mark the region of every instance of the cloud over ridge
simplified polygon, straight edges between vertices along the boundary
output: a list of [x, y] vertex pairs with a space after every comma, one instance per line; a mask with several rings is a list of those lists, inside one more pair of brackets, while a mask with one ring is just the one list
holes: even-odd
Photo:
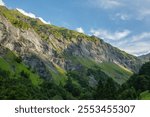
[[99, 37], [102, 38], [109, 40], [120, 40], [128, 36], [131, 32], [130, 31], [126, 29], [122, 31], [111, 32], [103, 29], [94, 30], [96, 29], [91, 29], [91, 31], [90, 32], [94, 35]]
[[23, 14], [32, 18], [36, 18], [35, 19], [37, 18], [40, 19], [43, 23], [47, 24], [51, 24], [49, 20], [48, 22], [43, 19], [44, 18], [38, 17], [34, 14], [29, 12], [29, 13], [23, 10], [24, 9], [16, 8], [17, 10]]
[[5, 2], [4, 4], [3, 0], [0, 0], [0, 4], [1, 6], [5, 6]]
[[78, 27], [80, 28], [76, 28], [76, 31], [82, 33], [84, 33], [84, 31], [82, 27]]

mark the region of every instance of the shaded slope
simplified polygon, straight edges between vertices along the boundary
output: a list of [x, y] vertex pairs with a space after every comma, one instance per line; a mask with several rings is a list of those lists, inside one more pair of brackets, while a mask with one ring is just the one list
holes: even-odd
[[127, 82], [122, 85], [120, 92], [121, 96], [121, 99], [150, 99], [149, 95], [150, 91], [150, 62], [148, 62], [143, 65], [142, 66], [140, 69], [138, 74], [135, 74], [131, 76]]

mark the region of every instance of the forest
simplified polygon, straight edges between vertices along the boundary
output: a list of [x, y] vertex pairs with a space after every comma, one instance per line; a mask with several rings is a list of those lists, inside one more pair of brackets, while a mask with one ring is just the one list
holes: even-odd
[[[87, 69], [83, 69], [83, 71], [68, 71], [67, 74], [67, 80], [65, 84], [61, 84], [61, 82], [59, 85], [50, 80], [44, 80], [38, 85], [34, 85], [31, 80], [30, 77], [31, 77], [29, 73], [25, 71], [22, 70], [19, 74], [15, 75], [12, 76], [10, 72], [2, 69], [0, 69], [0, 99], [3, 100], [27, 100], [31, 99], [40, 100], [46, 99], [44, 100], [72, 100], [76, 99], [83, 100], [133, 100], [146, 99], [150, 99], [149, 95], [150, 93], [150, 62], [146, 62], [141, 68], [137, 74], [133, 74], [129, 79], [128, 81], [121, 85], [117, 84], [113, 79], [105, 74], [101, 69], [102, 68], [96, 67]], [[100, 80], [99, 81], [95, 87], [89, 87], [88, 83], [87, 78], [90, 74], [94, 75], [95, 78]], [[17, 62], [21, 62], [17, 59], [16, 60]], [[74, 82], [75, 79], [78, 83]]]

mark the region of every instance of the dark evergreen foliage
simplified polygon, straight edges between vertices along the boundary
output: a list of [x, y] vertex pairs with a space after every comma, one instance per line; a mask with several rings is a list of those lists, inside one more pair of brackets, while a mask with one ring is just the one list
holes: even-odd
[[[106, 99], [108, 100], [121, 99], [125, 100], [140, 99], [140, 93], [141, 93], [150, 89], [150, 77], [149, 72], [150, 68], [149, 63], [145, 63], [140, 70], [139, 74], [134, 74], [127, 82], [120, 86], [114, 80], [108, 76], [98, 67], [91, 69], [90, 68], [79, 71], [70, 71], [67, 73], [68, 79], [64, 85], [61, 84], [57, 85], [52, 81], [49, 81], [45, 80], [38, 86], [33, 85], [30, 79], [29, 78], [29, 74], [24, 71], [20, 71], [20, 76], [17, 78], [12, 78], [9, 71], [7, 71], [0, 69], [0, 99], [4, 99], [8, 100], [11, 99], [15, 100], [22, 99], [43, 99], [50, 100], [55, 99], [53, 100], [79, 99], [92, 99], [101, 100]], [[90, 87], [89, 85], [88, 78], [92, 75], [95, 79], [99, 80], [98, 84], [94, 87]], [[85, 86], [84, 84], [85, 81]]]

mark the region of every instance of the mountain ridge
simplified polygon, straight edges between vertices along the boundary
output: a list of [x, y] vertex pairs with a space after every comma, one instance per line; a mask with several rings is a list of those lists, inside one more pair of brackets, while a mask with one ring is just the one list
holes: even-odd
[[150, 53], [144, 55], [142, 55], [137, 58], [141, 59], [143, 62], [147, 62], [150, 61]]
[[[94, 36], [88, 36], [84, 34], [71, 30], [64, 28], [58, 27], [51, 25], [47, 25], [41, 22], [40, 20], [27, 17], [22, 14], [16, 10], [10, 10], [4, 7], [0, 7], [0, 26], [1, 24], [0, 41], [1, 45], [7, 48], [16, 53], [16, 55], [21, 56], [21, 57], [25, 64], [29, 66], [37, 72], [41, 76], [46, 79], [52, 78], [54, 74], [54, 76], [60, 77], [61, 75], [65, 77], [64, 73], [67, 71], [71, 71], [78, 70], [82, 69], [82, 67], [92, 67], [84, 64], [90, 63], [97, 64], [99, 67], [101, 63], [110, 63], [120, 66], [133, 72], [137, 72], [141, 65], [141, 61], [136, 57], [132, 55], [126, 53], [114, 47], [100, 39]], [[83, 64], [86, 60], [88, 63]], [[123, 74], [119, 72], [115, 77], [119, 74]], [[121, 77], [121, 75], [118, 76]]]

